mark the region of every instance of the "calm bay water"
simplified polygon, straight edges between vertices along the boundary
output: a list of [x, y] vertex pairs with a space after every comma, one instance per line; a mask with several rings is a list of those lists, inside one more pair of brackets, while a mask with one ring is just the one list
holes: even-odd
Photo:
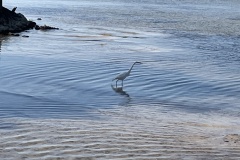
[[[198, 4], [191, 2], [172, 2], [162, 1], [156, 2], [118, 1], [114, 2], [108, 1], [46, 1], [42, 2], [34, 1], [30, 3], [28, 1], [13, 2], [5, 4], [8, 8], [19, 6], [18, 10], [41, 25], [46, 24], [61, 28], [60, 30], [43, 32], [33, 30], [21, 34], [30, 36], [29, 38], [17, 37], [7, 37], [2, 41], [1, 58], [1, 102], [2, 116], [34, 116], [36, 111], [44, 112], [40, 116], [55, 114], [65, 116], [66, 110], [72, 116], [81, 114], [84, 107], [97, 109], [103, 107], [112, 107], [120, 104], [131, 105], [146, 104], [165, 104], [188, 111], [230, 110], [239, 111], [240, 98], [239, 53], [240, 44], [238, 31], [233, 27], [215, 26], [215, 22], [207, 22], [213, 19], [219, 18], [218, 23], [233, 19], [232, 23], [240, 22], [236, 19], [240, 14], [236, 8], [237, 2], [227, 3], [220, 1], [211, 4], [202, 2]], [[131, 76], [126, 79], [123, 91], [127, 96], [117, 93], [111, 88], [112, 80], [117, 74], [128, 69], [134, 61], [140, 61], [144, 64], [135, 66]], [[202, 26], [196, 25], [190, 25], [190, 23], [198, 23], [197, 19], [204, 16], [208, 18]], [[42, 18], [42, 21], [37, 21], [36, 18]], [[223, 10], [225, 17], [221, 17]], [[173, 12], [177, 15], [172, 17]], [[17, 100], [8, 101], [12, 98]], [[9, 106], [15, 108], [10, 110]], [[179, 18], [185, 16], [187, 18]]]
[[[189, 0], [181, 1], [167, 1], [163, 0], [155, 1], [120, 0], [116, 1], [104, 0], [81, 1], [75, 0], [61, 0], [57, 1], [49, 0], [39, 1], [35, 0], [30, 2], [26, 0], [18, 2], [10, 0], [3, 4], [8, 8], [18, 7], [17, 11], [23, 13], [27, 18], [35, 21], [41, 25], [48, 25], [60, 28], [60, 30], [44, 31], [31, 30], [20, 34], [29, 36], [29, 38], [19, 37], [1, 37], [0, 66], [0, 118], [20, 118], [94, 120], [113, 120], [114, 125], [109, 127], [110, 130], [116, 130], [125, 119], [132, 121], [127, 128], [128, 132], [132, 132], [130, 128], [138, 122], [143, 126], [148, 126], [147, 130], [156, 133], [161, 132], [155, 127], [159, 125], [159, 129], [166, 129], [163, 123], [183, 121], [185, 125], [181, 125], [172, 130], [171, 134], [177, 132], [182, 134], [181, 127], [200, 121], [204, 123], [218, 123], [228, 126], [239, 125], [240, 89], [240, 73], [239, 69], [240, 63], [240, 30], [240, 2], [232, 0], [228, 1], [218, 0], [213, 2], [205, 1], [198, 2]], [[121, 72], [128, 70], [134, 61], [140, 61], [144, 64], [134, 66], [130, 77], [125, 80], [123, 89], [116, 89], [112, 79]], [[201, 129], [193, 128], [186, 133], [206, 133]], [[232, 132], [223, 129], [219, 134]], [[87, 124], [87, 126], [96, 127], [95, 125]], [[204, 131], [213, 135], [212, 131]], [[66, 122], [66, 126], [73, 122]], [[42, 18], [41, 22], [36, 20]], [[139, 130], [138, 126], [134, 130]]]

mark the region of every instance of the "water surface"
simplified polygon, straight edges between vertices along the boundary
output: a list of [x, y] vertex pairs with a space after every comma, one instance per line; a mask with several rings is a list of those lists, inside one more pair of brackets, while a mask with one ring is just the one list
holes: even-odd
[[[73, 159], [78, 157], [99, 158], [156, 158], [156, 157], [181, 159], [188, 153], [191, 158], [202, 157], [221, 158], [225, 156], [239, 157], [239, 148], [233, 144], [229, 146], [223, 141], [224, 136], [231, 134], [238, 134], [240, 97], [239, 55], [240, 47], [239, 34], [240, 16], [239, 9], [240, 3], [234, 0], [226, 1], [218, 0], [213, 2], [205, 1], [197, 2], [189, 0], [179, 1], [129, 1], [119, 0], [114, 2], [106, 0], [80, 1], [73, 0], [69, 1], [29, 1], [24, 0], [19, 2], [7, 1], [4, 5], [9, 8], [19, 6], [17, 10], [41, 25], [45, 24], [60, 28], [60, 30], [44, 31], [31, 30], [21, 33], [20, 37], [1, 37], [0, 68], [0, 110], [2, 142], [1, 148], [5, 148], [4, 153], [5, 158], [11, 155], [17, 158], [22, 158], [27, 155], [30, 159], [39, 157], [50, 158], [68, 157], [72, 153]], [[121, 72], [128, 70], [135, 61], [140, 61], [144, 64], [134, 66], [130, 77], [124, 81], [124, 88], [116, 88], [115, 83], [111, 80]], [[12, 154], [13, 148], [19, 150], [18, 154]], [[13, 139], [13, 143], [8, 143], [8, 139]], [[42, 134], [38, 134], [39, 130], [44, 130]], [[21, 37], [27, 34], [29, 38]], [[20, 149], [17, 145], [25, 147]], [[42, 18], [41, 22], [36, 20]], [[31, 158], [29, 152], [33, 153]]]

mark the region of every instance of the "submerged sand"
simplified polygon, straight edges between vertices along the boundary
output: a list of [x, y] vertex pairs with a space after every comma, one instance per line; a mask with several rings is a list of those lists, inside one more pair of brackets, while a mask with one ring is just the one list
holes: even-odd
[[144, 116], [141, 112], [136, 115], [122, 111], [110, 111], [107, 110], [99, 112], [106, 118], [95, 120], [87, 120], [81, 119], [77, 120], [61, 119], [41, 119], [11, 118], [1, 120], [0, 133], [0, 159], [80, 159], [238, 159], [240, 156], [240, 137], [239, 132], [240, 128], [237, 124], [238, 118], [234, 120], [224, 116], [189, 113], [184, 114], [176, 112], [168, 113], [162, 113], [158, 115], [153, 112]]

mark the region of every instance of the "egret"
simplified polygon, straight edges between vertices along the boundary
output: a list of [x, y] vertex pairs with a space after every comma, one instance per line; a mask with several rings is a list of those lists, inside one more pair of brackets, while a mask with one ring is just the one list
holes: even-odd
[[122, 81], [122, 85], [123, 87], [123, 80], [130, 75], [130, 73], [132, 69], [135, 64], [143, 64], [140, 62], [134, 62], [130, 69], [126, 72], [124, 72], [120, 74], [115, 78], [111, 81], [117, 80], [116, 81], [116, 86], [117, 88], [117, 84], [118, 80], [121, 80]]

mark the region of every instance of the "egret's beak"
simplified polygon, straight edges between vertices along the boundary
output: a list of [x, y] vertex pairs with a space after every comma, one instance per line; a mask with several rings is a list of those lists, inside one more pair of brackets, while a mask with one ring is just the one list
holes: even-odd
[[142, 62], [136, 62], [136, 64], [142, 64]]

